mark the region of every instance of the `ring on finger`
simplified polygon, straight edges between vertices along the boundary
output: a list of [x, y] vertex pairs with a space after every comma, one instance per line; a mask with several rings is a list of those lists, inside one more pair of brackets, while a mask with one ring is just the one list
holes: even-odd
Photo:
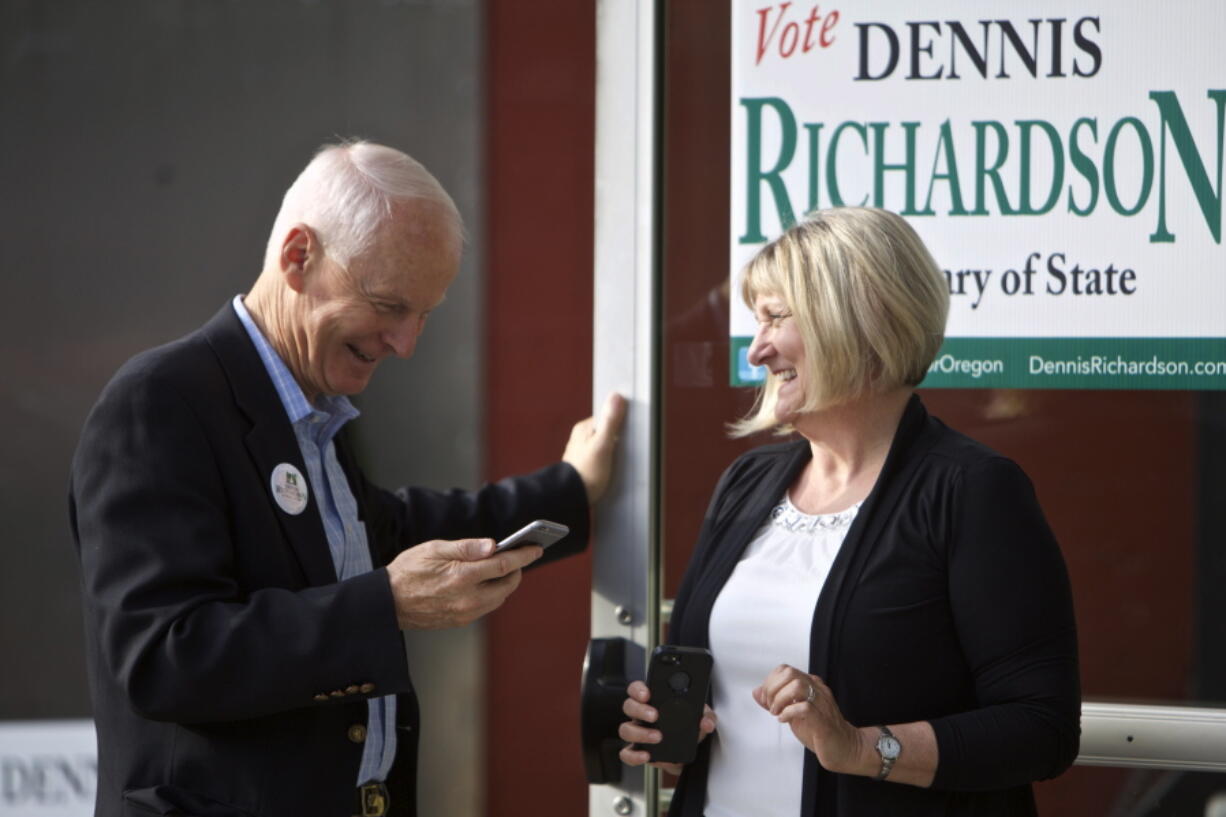
[[809, 685], [809, 690], [806, 699], [806, 703], [811, 704], [815, 701], [816, 693], [816, 688], [811, 682]]

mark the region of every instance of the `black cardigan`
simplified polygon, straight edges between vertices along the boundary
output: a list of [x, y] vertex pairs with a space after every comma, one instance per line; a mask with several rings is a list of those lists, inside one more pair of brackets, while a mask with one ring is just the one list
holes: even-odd
[[[1064, 562], [1027, 477], [1015, 463], [932, 419], [915, 396], [905, 411], [879, 478], [848, 533], [814, 609], [808, 671], [825, 679], [848, 721], [858, 726], [930, 721], [938, 743], [939, 763], [931, 789], [828, 772], [806, 751], [802, 812], [807, 817], [926, 817], [930, 815], [1034, 815], [1036, 810], [1029, 783], [1061, 774], [1078, 753], [1080, 696], [1072, 599]], [[708, 622], [713, 603], [751, 539], [812, 455], [806, 440], [760, 446], [738, 458], [721, 476], [674, 606], [669, 640], [684, 645], [709, 646]], [[703, 813], [710, 745], [708, 740], [680, 778], [669, 815], [697, 817]]]

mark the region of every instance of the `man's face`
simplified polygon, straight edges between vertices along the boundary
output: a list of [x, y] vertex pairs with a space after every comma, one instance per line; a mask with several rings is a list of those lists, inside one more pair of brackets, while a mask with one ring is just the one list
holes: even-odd
[[317, 394], [351, 395], [363, 392], [379, 362], [389, 356], [410, 358], [430, 312], [442, 302], [446, 291], [458, 270], [459, 252], [444, 227], [445, 223], [432, 206], [418, 203], [399, 207], [370, 250], [352, 259], [346, 269], [325, 256], [305, 274], [295, 334], [298, 348], [294, 376], [312, 401]]

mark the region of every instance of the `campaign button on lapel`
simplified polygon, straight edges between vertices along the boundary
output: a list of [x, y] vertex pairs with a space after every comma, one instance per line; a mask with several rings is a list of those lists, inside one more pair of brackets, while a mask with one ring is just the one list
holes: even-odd
[[287, 463], [280, 463], [273, 469], [270, 481], [272, 494], [278, 506], [285, 512], [291, 515], [298, 515], [307, 507], [309, 495], [307, 481], [301, 472], [294, 465]]

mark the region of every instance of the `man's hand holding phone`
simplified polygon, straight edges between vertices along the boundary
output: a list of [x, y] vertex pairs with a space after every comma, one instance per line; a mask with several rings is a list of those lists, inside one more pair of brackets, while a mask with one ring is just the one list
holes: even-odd
[[465, 625], [496, 609], [519, 585], [523, 568], [540, 558], [544, 548], [531, 544], [497, 553], [492, 539], [434, 540], [419, 544], [400, 553], [387, 567], [398, 623], [401, 629], [438, 629]]

